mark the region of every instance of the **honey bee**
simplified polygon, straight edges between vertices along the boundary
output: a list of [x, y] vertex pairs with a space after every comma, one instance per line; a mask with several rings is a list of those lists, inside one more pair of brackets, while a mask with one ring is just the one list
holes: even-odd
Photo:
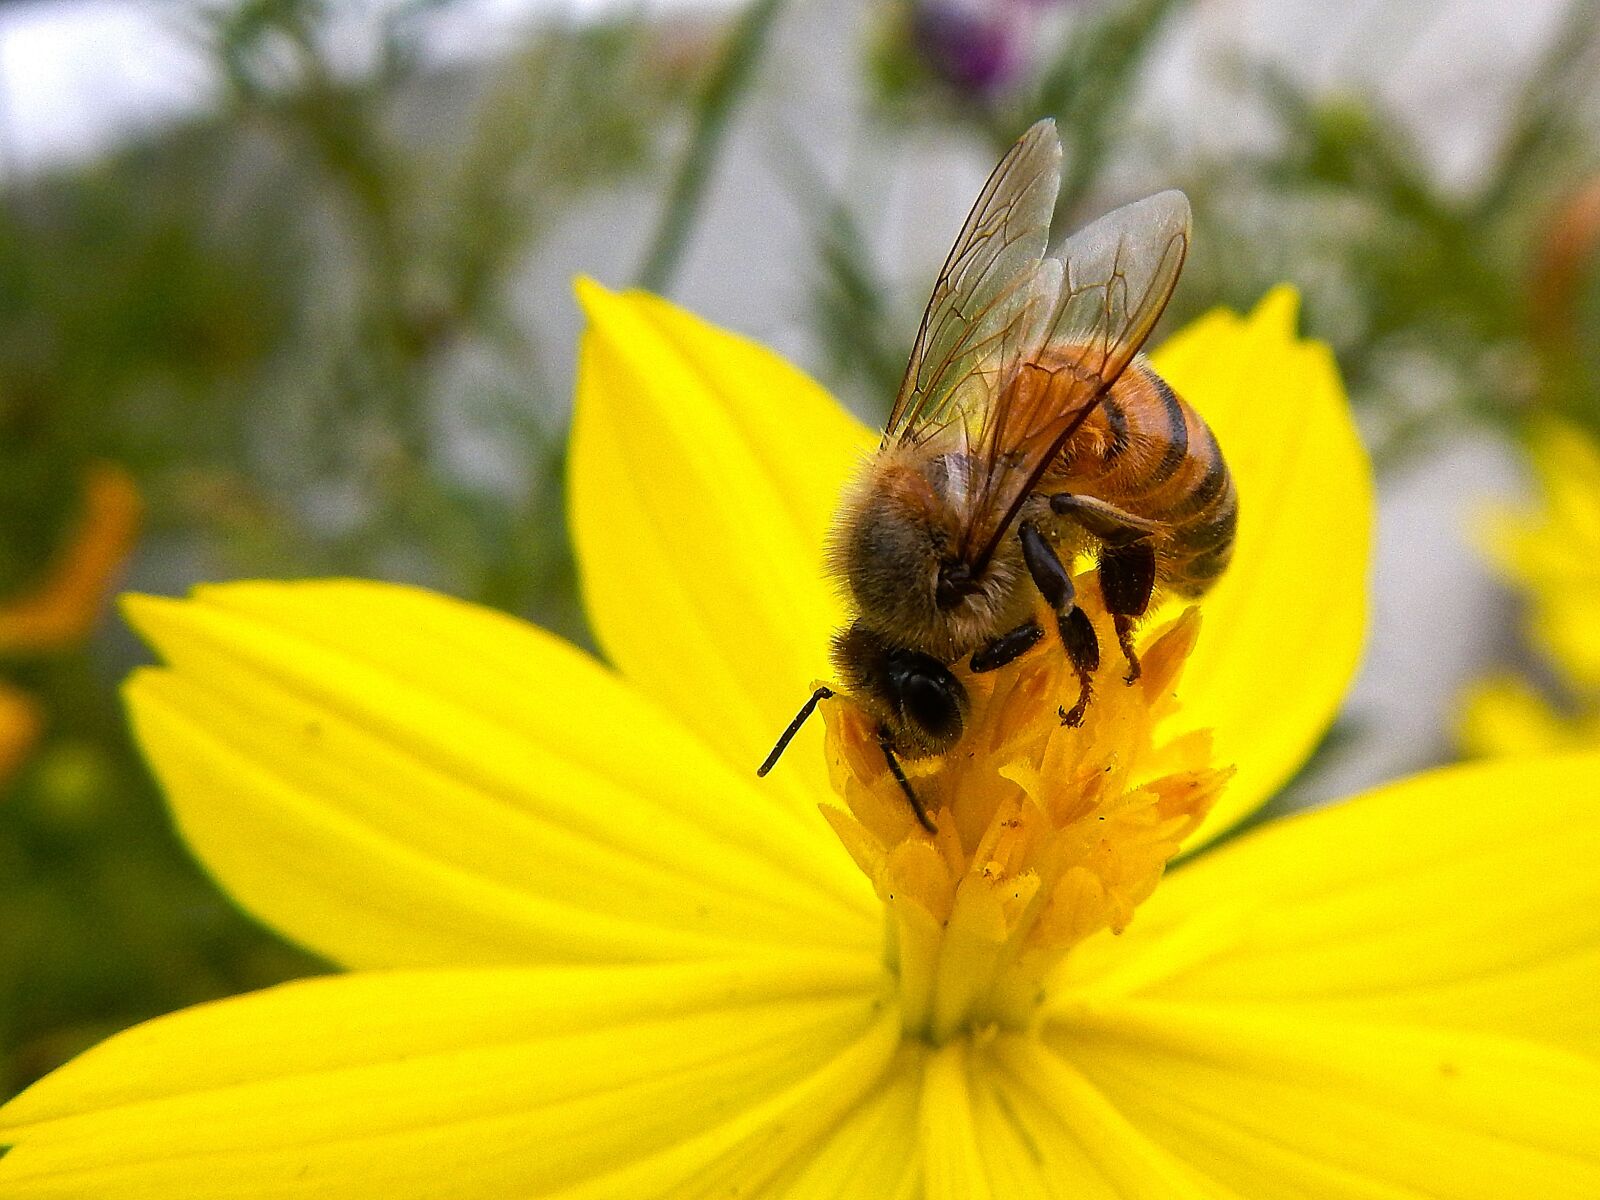
[[[970, 701], [954, 665], [979, 674], [1009, 665], [1046, 638], [1035, 611], [1042, 596], [1080, 687], [1064, 723], [1081, 723], [1101, 658], [1097, 633], [1076, 599], [1070, 564], [1078, 554], [1094, 554], [1099, 584], [1133, 683], [1140, 673], [1132, 635], [1138, 620], [1164, 593], [1197, 598], [1222, 574], [1232, 551], [1237, 515], [1235, 487], [1216, 440], [1202, 418], [1137, 354], [1174, 290], [1190, 239], [1190, 209], [1182, 192], [1166, 191], [1116, 210], [1045, 253], [1060, 176], [1061, 148], [1052, 120], [1037, 122], [1002, 159], [980, 195], [937, 279], [880, 446], [845, 492], [828, 544], [827, 564], [846, 596], [854, 618], [833, 640], [831, 661], [849, 698], [874, 720], [885, 759], [924, 827], [935, 828], [899, 763], [948, 753], [962, 737]], [[810, 697], [757, 773], [765, 775], [818, 703], [835, 692], [823, 686]]]

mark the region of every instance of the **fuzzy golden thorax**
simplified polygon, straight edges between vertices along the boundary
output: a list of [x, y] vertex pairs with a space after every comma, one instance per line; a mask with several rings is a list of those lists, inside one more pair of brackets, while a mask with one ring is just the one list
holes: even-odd
[[1027, 619], [1031, 607], [1021, 555], [1014, 538], [1005, 538], [989, 560], [978, 568], [959, 559], [960, 501], [967, 473], [964, 454], [935, 454], [913, 447], [888, 447], [871, 458], [847, 490], [828, 541], [827, 562], [858, 623], [896, 645], [950, 663]]

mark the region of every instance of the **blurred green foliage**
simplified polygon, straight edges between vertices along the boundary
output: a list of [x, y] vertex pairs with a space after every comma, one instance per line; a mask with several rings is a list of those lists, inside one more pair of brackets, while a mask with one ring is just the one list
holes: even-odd
[[548, 446], [556, 439], [537, 332], [513, 312], [506, 279], [582, 196], [648, 166], [655, 127], [682, 87], [651, 68], [641, 30], [628, 22], [555, 31], [483, 70], [423, 71], [405, 35], [409, 9], [389, 19], [377, 67], [345, 77], [330, 64], [317, 33], [327, 7], [295, 0], [258, 0], [197, 33], [210, 39], [227, 88], [221, 112], [76, 173], [52, 175], [10, 189], [0, 239], [0, 413], [6, 510], [50, 520], [73, 476], [61, 466], [97, 455], [135, 464], [152, 502], [155, 528], [202, 536], [221, 569], [383, 574], [399, 558], [414, 572], [431, 563], [441, 584], [521, 610], [538, 605], [545, 564], [514, 561], [542, 538], [507, 536], [543, 496], [454, 496], [439, 465], [449, 436], [447, 417], [466, 389], [534, 453], [523, 472], [532, 491], [546, 487]]
[[[1464, 183], [1444, 181], [1402, 115], [1361, 94], [1308, 95], [1277, 69], [1241, 62], [1241, 85], [1266, 100], [1276, 128], [1267, 151], [1204, 162], [1193, 185], [1197, 221], [1206, 232], [1195, 276], [1203, 293], [1245, 305], [1275, 279], [1290, 278], [1304, 291], [1310, 331], [1332, 343], [1360, 406], [1380, 466], [1396, 463], [1473, 423], [1520, 436], [1535, 415], [1555, 411], [1600, 431], [1600, 375], [1591, 368], [1600, 325], [1577, 291], [1596, 282], [1596, 242], [1575, 246], [1568, 295], [1553, 295], [1546, 261], [1563, 235], [1563, 209], [1600, 169], [1600, 4], [1578, 0], [1540, 58], [1514, 87], [1504, 125], [1492, 142], [1485, 167]], [[1557, 330], [1560, 311], [1574, 319]]]
[[[740, 107], [761, 88], [769, 39], [790, 10], [778, 0], [758, 0], [707, 39], [632, 17], [546, 28], [484, 64], [429, 63], [426, 24], [447, 0], [376, 9], [359, 69], [335, 55], [329, 29], [350, 7], [307, 0], [255, 0], [184, 17], [216, 63], [223, 96], [211, 115], [81, 167], [10, 183], [0, 203], [0, 601], [28, 587], [70, 531], [86, 464], [108, 458], [134, 471], [151, 511], [133, 582], [168, 591], [200, 578], [347, 573], [421, 581], [583, 637], [559, 503], [565, 398], [553, 392], [571, 347], [541, 343], [538, 315], [516, 291], [518, 272], [589, 199], [627, 185], [648, 192], [659, 219], [640, 277], [670, 290]], [[1154, 54], [1190, 6], [1181, 0], [1102, 0], [1059, 6], [1016, 0], [1041, 14], [1028, 53], [974, 89], [929, 68], [915, 30], [922, 0], [880, 5], [853, 69], [873, 80], [869, 136], [890, 146], [921, 130], [968, 141], [988, 159], [1042, 114], [1058, 117], [1068, 153], [1059, 229], [1158, 186], [1188, 189], [1201, 233], [1172, 320], [1222, 301], [1244, 307], [1281, 278], [1302, 286], [1309, 329], [1334, 344], [1379, 453], [1390, 463], [1474, 423], [1517, 433], [1529, 415], [1554, 408], [1600, 428], [1600, 140], [1600, 4], [1580, 0], [1543, 60], [1529, 70], [1491, 165], [1466, 189], [1439, 180], [1406, 121], [1367, 93], [1316, 94], [1263, 62], [1234, 62], [1238, 104], [1265, 114], [1271, 132], [1244, 150], [1173, 146], [1138, 108]], [[243, 919], [186, 858], [127, 737], [114, 688], [140, 651], [113, 621], [85, 648], [0, 665], [0, 680], [35, 696], [50, 720], [42, 746], [0, 793], [0, 1096], [110, 1031], [155, 1013], [322, 968]], [[872, 178], [830, 194], [813, 171], [793, 196], [812, 235], [810, 323], [825, 378], [844, 392], [882, 404], [894, 391], [930, 279], [878, 257]], [[476, 478], [451, 464], [465, 425], [518, 452], [499, 474]]]

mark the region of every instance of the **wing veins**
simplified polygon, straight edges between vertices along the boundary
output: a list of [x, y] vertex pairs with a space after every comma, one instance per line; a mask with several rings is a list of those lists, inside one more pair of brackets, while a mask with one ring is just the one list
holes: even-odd
[[1052, 122], [1037, 123], [1013, 146], [986, 183], [944, 263], [930, 298], [884, 436], [884, 444], [920, 445], [956, 433], [949, 450], [972, 458], [961, 495], [951, 497], [961, 531], [957, 551], [966, 562], [981, 570], [1064, 443], [1082, 425], [1140, 348], [1169, 299], [1188, 248], [1188, 204], [1181, 194], [1169, 191], [1118, 209], [1068, 239], [1053, 258], [1044, 254], [1059, 181], [1061, 151]]

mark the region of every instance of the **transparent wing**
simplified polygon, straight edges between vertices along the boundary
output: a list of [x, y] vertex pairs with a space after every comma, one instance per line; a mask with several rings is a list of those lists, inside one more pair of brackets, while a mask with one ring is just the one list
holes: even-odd
[[937, 279], [884, 435], [884, 442], [916, 443], [959, 422], [969, 439], [978, 436], [992, 392], [1014, 372], [1028, 351], [1039, 344], [1053, 307], [1051, 295], [1040, 291], [1038, 277], [1059, 184], [1062, 149], [1052, 120], [1035, 123], [1001, 160], [974, 205]]
[[1106, 386], [1113, 382], [1145, 341], [1172, 294], [1187, 253], [1191, 229], [1191, 208], [1184, 193], [1171, 189], [1121, 207], [1069, 238], [1056, 253], [1064, 268], [1063, 290], [1045, 340], [1053, 351], [1071, 353], [1075, 370], [1100, 378]]
[[1191, 211], [1182, 192], [1167, 191], [1119, 208], [1074, 235], [1034, 273], [1034, 293], [1054, 286], [1047, 312], [1024, 323], [1043, 332], [1022, 334], [1024, 358], [993, 394], [973, 446], [976, 461], [967, 490], [961, 551], [964, 560], [981, 569], [1023, 502], [1060, 449], [1141, 347], [1172, 295], [1188, 249]]

